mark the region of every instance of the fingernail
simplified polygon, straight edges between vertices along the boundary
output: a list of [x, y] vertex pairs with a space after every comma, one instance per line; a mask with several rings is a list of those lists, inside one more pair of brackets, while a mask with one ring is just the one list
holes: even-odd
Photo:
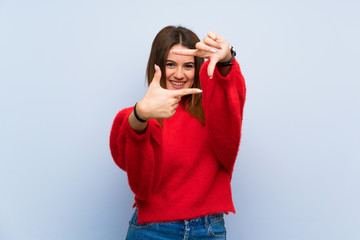
[[198, 93], [202, 93], [202, 90], [200, 89], [197, 90]]
[[216, 53], [216, 50], [212, 48], [211, 50], [210, 48], [210, 52]]
[[217, 48], [221, 50], [223, 48], [220, 46]]

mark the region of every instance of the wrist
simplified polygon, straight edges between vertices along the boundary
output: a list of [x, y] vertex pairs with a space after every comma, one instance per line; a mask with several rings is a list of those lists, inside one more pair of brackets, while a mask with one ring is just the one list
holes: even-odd
[[225, 58], [221, 60], [216, 64], [219, 66], [229, 66], [233, 65], [232, 62], [236, 55], [236, 53], [235, 49], [231, 46], [229, 49], [229, 51]]
[[144, 110], [143, 103], [144, 102], [140, 101], [136, 103], [134, 107], [134, 114], [137, 120], [141, 122], [146, 122], [151, 118], [149, 118]]
[[229, 51], [226, 56], [226, 57], [219, 61], [219, 62], [223, 63], [221, 62], [226, 62], [230, 61], [230, 60], [232, 57], [232, 53], [230, 51], [229, 49]]

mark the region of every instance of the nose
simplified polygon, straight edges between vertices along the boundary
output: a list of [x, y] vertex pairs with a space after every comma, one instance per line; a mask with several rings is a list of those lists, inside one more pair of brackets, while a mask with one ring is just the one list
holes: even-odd
[[176, 79], [180, 79], [184, 78], [184, 72], [182, 68], [183, 67], [177, 67], [175, 71], [174, 76]]

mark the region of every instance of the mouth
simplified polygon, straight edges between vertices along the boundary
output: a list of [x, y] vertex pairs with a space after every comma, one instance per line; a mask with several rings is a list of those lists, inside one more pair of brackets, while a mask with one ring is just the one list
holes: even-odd
[[177, 81], [169, 80], [170, 84], [176, 89], [180, 89], [183, 88], [187, 81]]

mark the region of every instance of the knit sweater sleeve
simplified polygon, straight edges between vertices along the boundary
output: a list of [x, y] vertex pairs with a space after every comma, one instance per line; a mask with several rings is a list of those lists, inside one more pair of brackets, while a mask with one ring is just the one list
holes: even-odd
[[159, 183], [160, 179], [162, 155], [161, 153], [162, 137], [162, 131], [160, 126], [156, 120], [149, 120], [147, 128], [143, 134], [136, 133], [131, 127], [128, 121], [128, 118], [134, 107], [124, 109], [118, 113], [113, 123], [110, 136], [110, 148], [112, 156], [115, 162], [122, 170], [126, 171], [130, 188], [138, 199], [144, 200], [155, 190]]
[[201, 84], [203, 91], [203, 107], [205, 119], [205, 125], [208, 131], [210, 144], [217, 158], [232, 177], [232, 174], [236, 158], [239, 149], [241, 134], [241, 129], [246, 90], [245, 82], [238, 63], [235, 58], [230, 71], [225, 77], [221, 75], [217, 67], [216, 68], [212, 79], [209, 78], [207, 74], [207, 69], [209, 61], [205, 62], [202, 67], [200, 73]]

